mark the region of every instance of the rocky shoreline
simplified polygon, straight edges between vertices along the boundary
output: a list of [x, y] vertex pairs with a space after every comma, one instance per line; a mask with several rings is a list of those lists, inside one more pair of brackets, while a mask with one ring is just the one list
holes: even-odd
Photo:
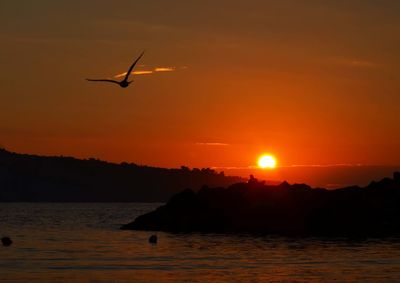
[[368, 236], [375, 237], [400, 235], [400, 172], [395, 172], [392, 178], [385, 178], [377, 182], [373, 181], [367, 186], [363, 188], [356, 186], [333, 190], [314, 188], [304, 184], [289, 184], [285, 182], [276, 186], [266, 185], [253, 177], [246, 183], [238, 183], [226, 188], [212, 188], [204, 187], [196, 193], [192, 190], [188, 189], [176, 194], [164, 205], [151, 212], [138, 217], [132, 222], [121, 227], [121, 229], [178, 232], [227, 233], [255, 233], [297, 236]]

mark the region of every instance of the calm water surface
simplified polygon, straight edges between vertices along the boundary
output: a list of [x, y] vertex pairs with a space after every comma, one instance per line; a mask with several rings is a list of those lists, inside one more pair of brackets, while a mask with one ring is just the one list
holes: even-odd
[[395, 239], [352, 241], [344, 239], [329, 240], [312, 238], [306, 239], [294, 239], [278, 237], [260, 237], [223, 235], [181, 234], [157, 233], [159, 240], [157, 245], [148, 244], [149, 232], [131, 231], [122, 231], [118, 229], [120, 225], [129, 222], [139, 215], [155, 208], [160, 204], [116, 203], [45, 203], [34, 204], [20, 203], [0, 203], [0, 236], [10, 235], [15, 243], [9, 248], [0, 247], [0, 282], [166, 282], [339, 282], [400, 282], [400, 240]]

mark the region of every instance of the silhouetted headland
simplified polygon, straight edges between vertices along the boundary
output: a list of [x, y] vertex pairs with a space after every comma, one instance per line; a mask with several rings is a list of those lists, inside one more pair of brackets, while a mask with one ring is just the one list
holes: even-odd
[[225, 176], [223, 172], [218, 173], [210, 168], [201, 169], [184, 167], [177, 169], [158, 168], [138, 165], [131, 163], [111, 163], [92, 158], [84, 160], [68, 157], [50, 157], [13, 153], [0, 148], [0, 202], [15, 202], [19, 201], [28, 202], [165, 202], [173, 194], [189, 187], [199, 190], [203, 185], [216, 186], [227, 186], [243, 180], [239, 177]]
[[121, 227], [121, 229], [146, 230], [176, 232], [250, 233], [256, 233], [301, 236], [396, 236], [400, 235], [400, 173], [396, 172], [393, 179], [385, 178], [378, 182], [372, 182], [367, 186], [363, 188], [356, 186], [333, 190], [314, 188], [304, 184], [295, 184], [291, 185], [286, 182], [276, 186], [266, 185], [253, 177], [246, 183], [238, 183], [226, 188], [211, 188], [205, 187], [197, 192], [187, 189], [175, 195], [164, 205], [151, 212], [138, 217], [135, 221]]

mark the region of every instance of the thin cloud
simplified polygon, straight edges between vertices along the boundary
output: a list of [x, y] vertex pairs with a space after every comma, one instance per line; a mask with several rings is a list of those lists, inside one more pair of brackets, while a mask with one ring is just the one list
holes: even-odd
[[228, 143], [212, 142], [197, 142], [196, 145], [203, 146], [229, 146], [229, 144]]
[[[156, 67], [151, 70], [143, 70], [133, 71], [132, 74], [137, 75], [144, 75], [153, 74], [157, 72], [171, 72], [176, 71], [177, 68], [175, 67]], [[118, 78], [123, 77], [127, 74], [127, 72], [123, 72], [114, 76], [114, 78]], [[178, 69], [185, 69], [188, 67], [181, 67]], [[144, 65], [139, 65], [142, 66], [146, 66]]]
[[175, 71], [176, 68], [174, 67], [158, 67], [153, 70], [156, 72], [168, 72]]
[[227, 170], [235, 170], [252, 169], [257, 167], [255, 166], [215, 166], [211, 167], [211, 169], [220, 170], [222, 169]]
[[[350, 164], [342, 163], [340, 164], [311, 164], [303, 165], [299, 164], [289, 165], [278, 165], [277, 164], [276, 169], [283, 168], [323, 168], [342, 167], [365, 167], [376, 166], [381, 166], [379, 165], [356, 164]], [[236, 169], [240, 170], [247, 169], [261, 169], [256, 165], [250, 165], [248, 166], [215, 166], [210, 168], [215, 169], [231, 169], [229, 170]]]
[[372, 62], [364, 60], [354, 60], [350, 62], [350, 65], [354, 67], [369, 68], [375, 67], [377, 65]]
[[148, 74], [152, 74], [154, 72], [150, 70], [143, 70], [141, 71], [134, 71], [133, 74], [140, 75]]
[[[137, 75], [151, 74], [154, 72], [150, 70], [142, 70], [140, 71], [133, 71], [132, 74]], [[123, 72], [123, 73], [115, 75], [114, 78], [118, 78], [126, 76], [127, 72]]]
[[291, 167], [323, 167], [321, 168], [328, 167], [358, 167], [367, 166], [369, 165], [361, 164], [354, 164], [341, 163], [337, 164], [308, 164], [310, 165], [295, 164], [287, 166], [279, 166], [284, 168]]
[[334, 64], [339, 65], [356, 68], [373, 68], [378, 67], [378, 64], [375, 63], [371, 61], [363, 59], [359, 59], [339, 58], [334, 58], [330, 61]]

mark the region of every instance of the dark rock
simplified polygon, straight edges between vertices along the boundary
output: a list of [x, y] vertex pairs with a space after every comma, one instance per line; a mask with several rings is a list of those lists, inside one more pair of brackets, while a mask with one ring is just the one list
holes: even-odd
[[9, 246], [13, 243], [11, 239], [8, 237], [5, 237], [1, 238], [1, 241], [3, 245], [4, 246], [8, 247]]
[[392, 179], [388, 178], [373, 183], [364, 188], [356, 186], [334, 190], [314, 189], [304, 184], [297, 184], [291, 185], [286, 182], [276, 186], [266, 185], [253, 177], [251, 182], [234, 184], [228, 188], [211, 188], [205, 187], [196, 193], [191, 190], [186, 190], [173, 196], [168, 203], [151, 212], [138, 217], [134, 222], [125, 225], [120, 229], [144, 230], [177, 232], [254, 233], [305, 236], [350, 236], [354, 237], [373, 236], [389, 236], [400, 235], [400, 185]]
[[394, 172], [393, 174], [393, 178], [395, 182], [400, 183], [400, 172]]
[[150, 242], [148, 243], [156, 244], [158, 240], [157, 236], [155, 235], [151, 235], [148, 240]]

